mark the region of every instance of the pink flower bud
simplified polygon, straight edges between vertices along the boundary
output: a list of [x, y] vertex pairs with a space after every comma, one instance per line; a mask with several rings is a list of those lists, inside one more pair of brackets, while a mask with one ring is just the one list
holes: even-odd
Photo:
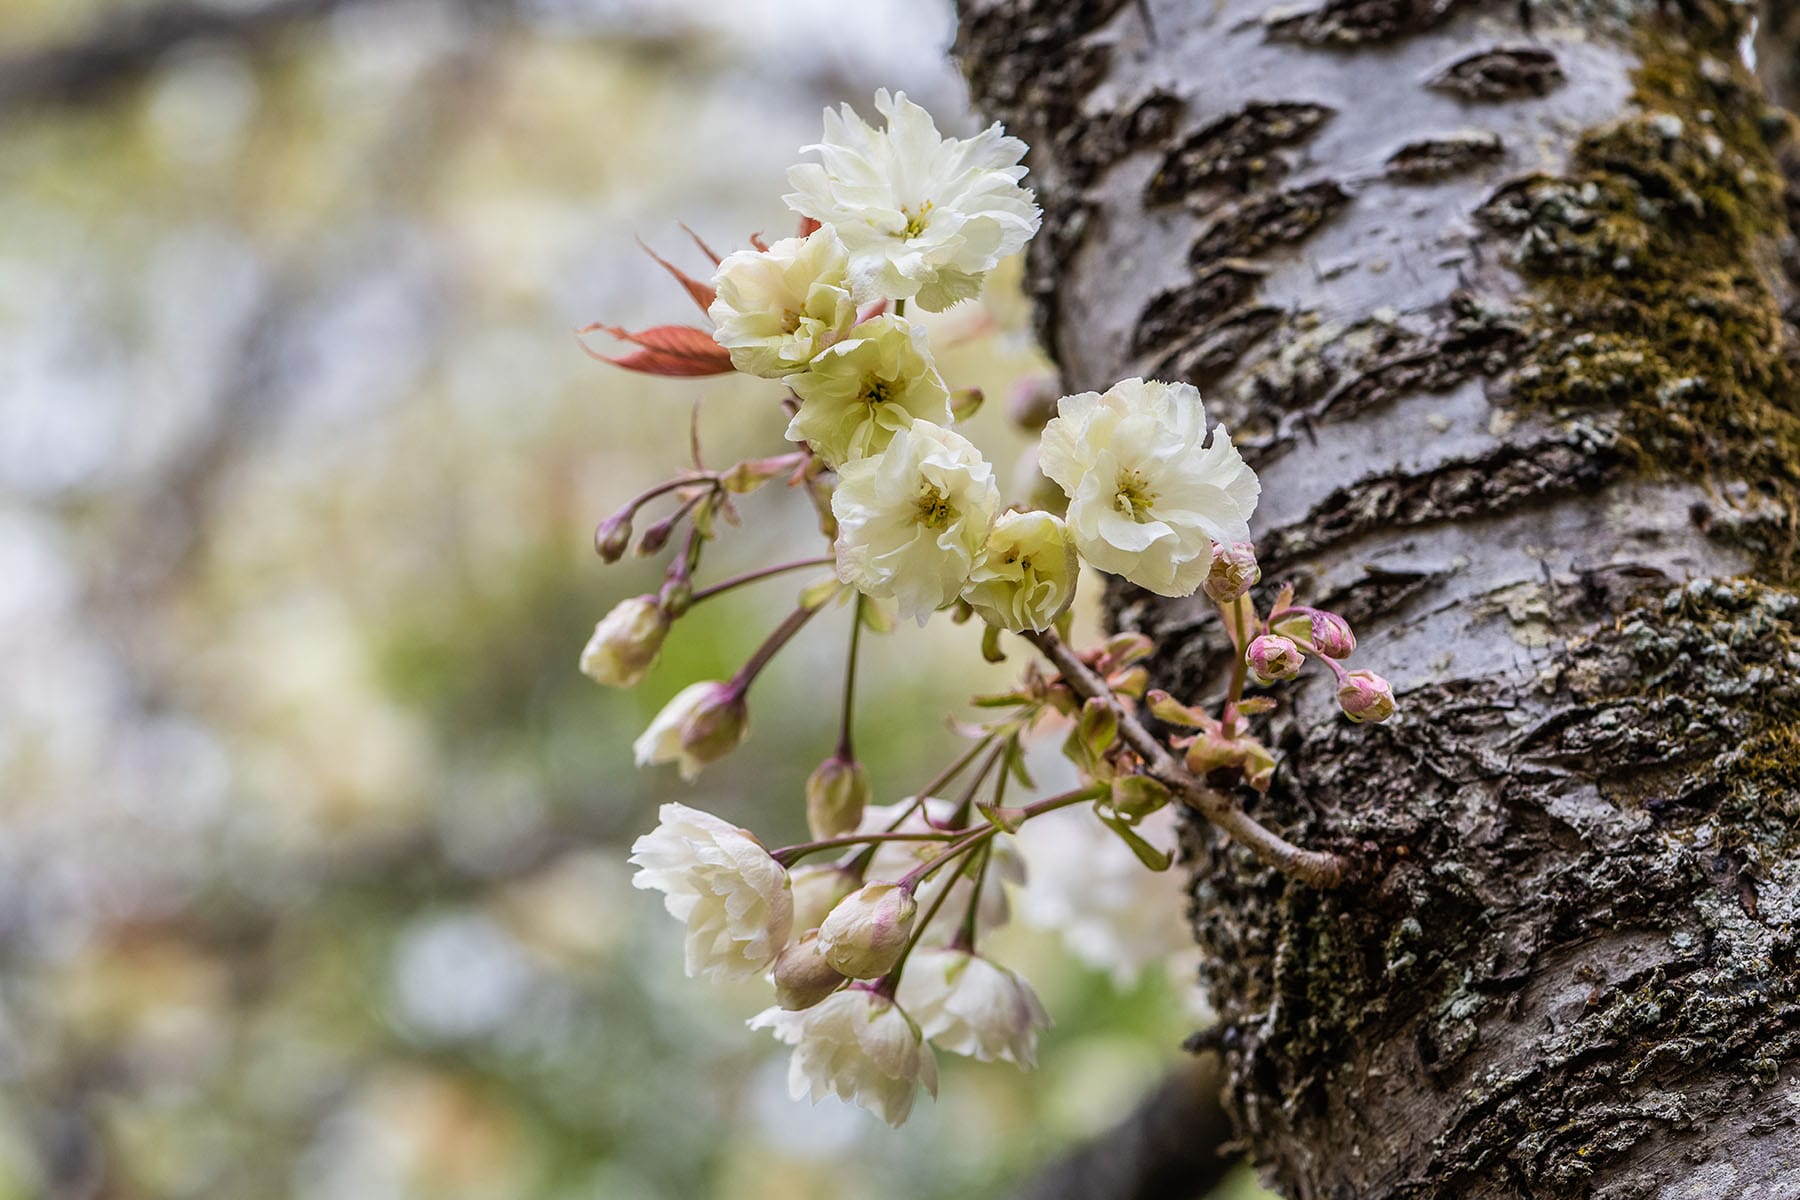
[[1318, 612], [1311, 617], [1310, 635], [1313, 645], [1319, 654], [1335, 659], [1344, 658], [1355, 650], [1356, 639], [1348, 623], [1335, 613]]
[[1263, 634], [1252, 640], [1245, 652], [1250, 673], [1257, 683], [1267, 685], [1279, 680], [1292, 679], [1298, 674], [1305, 660], [1297, 644], [1287, 637], [1277, 634]]
[[1233, 602], [1247, 593], [1262, 577], [1256, 558], [1253, 544], [1248, 542], [1232, 543], [1214, 543], [1212, 549], [1212, 565], [1202, 586], [1206, 594], [1215, 601], [1222, 604]]
[[892, 883], [877, 882], [866, 885], [840, 902], [821, 925], [817, 939], [826, 962], [843, 975], [860, 979], [874, 978], [887, 972], [896, 962], [909, 940], [917, 905], [911, 893]]
[[1337, 694], [1339, 705], [1352, 722], [1382, 722], [1392, 716], [1397, 708], [1391, 687], [1381, 676], [1365, 670], [1348, 673], [1341, 682]]
[[629, 544], [632, 532], [631, 512], [627, 509], [613, 515], [601, 523], [595, 533], [595, 545], [597, 553], [606, 563], [615, 563], [623, 557]]

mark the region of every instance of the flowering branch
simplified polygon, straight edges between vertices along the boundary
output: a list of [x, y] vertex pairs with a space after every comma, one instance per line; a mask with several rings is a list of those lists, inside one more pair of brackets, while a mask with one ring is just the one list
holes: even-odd
[[1110, 706], [1117, 718], [1119, 734], [1143, 760], [1148, 773], [1268, 865], [1311, 886], [1327, 890], [1343, 884], [1350, 870], [1347, 861], [1337, 854], [1298, 847], [1266, 828], [1231, 800], [1189, 773], [1166, 747], [1137, 720], [1133, 712], [1117, 701], [1108, 685], [1069, 649], [1053, 631], [1025, 633], [1054, 666], [1073, 690], [1084, 699], [1097, 699]]
[[[1132, 379], [1020, 411], [1015, 419], [1037, 432], [1041, 478], [1026, 499], [1008, 504], [984, 452], [959, 430], [981, 395], [945, 382], [918, 317], [977, 297], [984, 276], [1034, 235], [1042, 215], [1021, 181], [1026, 147], [994, 126], [970, 139], [943, 138], [923, 108], [881, 91], [882, 131], [847, 108], [827, 115], [820, 162], [793, 166], [786, 201], [803, 216], [798, 236], [713, 258], [718, 270], [705, 282], [658, 257], [715, 325], [616, 332], [642, 347], [618, 365], [668, 375], [733, 370], [780, 385], [768, 409], [795, 449], [709, 471], [692, 423], [689, 468], [639, 494], [598, 527], [595, 546], [612, 563], [631, 549], [634, 521], [648, 502], [669, 495], [672, 509], [637, 538], [638, 554], [659, 554], [688, 526], [658, 591], [623, 600], [599, 622], [581, 658], [582, 671], [606, 686], [633, 687], [653, 668], [671, 628], [701, 601], [759, 580], [831, 562], [836, 577], [803, 588], [796, 606], [727, 680], [690, 683], [661, 710], [633, 746], [639, 765], [674, 763], [686, 780], [734, 751], [746, 735], [752, 683], [821, 607], [855, 594], [833, 749], [804, 785], [809, 840], [775, 850], [712, 814], [668, 803], [655, 830], [634, 843], [635, 885], [664, 891], [667, 910], [686, 924], [689, 974], [769, 978], [776, 1004], [751, 1022], [796, 1048], [789, 1075], [793, 1096], [838, 1094], [899, 1125], [921, 1089], [936, 1095], [936, 1050], [1031, 1066], [1047, 1015], [1028, 982], [975, 949], [978, 937], [1006, 920], [1005, 886], [1025, 881], [1014, 833], [1029, 821], [1082, 804], [1082, 854], [1125, 851], [1152, 872], [1174, 861], [1142, 824], [1179, 799], [1290, 878], [1321, 889], [1342, 885], [1352, 868], [1341, 856], [1297, 847], [1256, 822], [1228, 794], [1235, 783], [1266, 791], [1278, 764], [1244, 721], [1276, 702], [1244, 691], [1293, 678], [1314, 654], [1335, 674], [1339, 707], [1351, 721], [1384, 721], [1396, 711], [1391, 688], [1376, 674], [1341, 667], [1356, 641], [1342, 617], [1297, 604], [1284, 586], [1264, 617], [1248, 595], [1261, 576], [1248, 536], [1262, 483], [1190, 384]], [[892, 633], [894, 616], [923, 624], [943, 610], [983, 622], [982, 655], [997, 662], [1002, 630], [1029, 638], [1057, 673], [1031, 660], [1014, 691], [975, 698], [981, 721], [956, 728], [973, 742], [915, 794], [881, 807], [852, 748], [863, 633]], [[1218, 606], [1234, 654], [1228, 691], [1218, 715], [1149, 689], [1150, 638], [1122, 633], [1085, 652], [1061, 639], [1084, 565], [1166, 597], [1205, 595]], [[692, 581], [708, 543], [740, 521], [733, 499], [782, 478], [810, 501], [832, 554], [761, 567], [696, 591]], [[1034, 791], [1024, 747], [1062, 718], [1082, 786], [1044, 800], [1008, 802], [1009, 781]], [[1141, 723], [1135, 702], [1191, 734], [1160, 740]], [[816, 853], [842, 849], [835, 862], [800, 863]], [[937, 794], [968, 773], [952, 798]]]

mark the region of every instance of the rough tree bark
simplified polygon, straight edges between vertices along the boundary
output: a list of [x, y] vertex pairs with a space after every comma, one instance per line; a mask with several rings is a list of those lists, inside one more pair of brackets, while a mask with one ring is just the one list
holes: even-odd
[[[1357, 880], [1330, 894], [1290, 883], [1201, 827], [1190, 831], [1194, 907], [1239, 1136], [1271, 1182], [1290, 1197], [1800, 1197], [1800, 602], [1793, 586], [1800, 477], [1800, 185], [1788, 183], [1793, 125], [1763, 89], [1791, 87], [1792, 3], [1772, 2], [1760, 47], [1786, 27], [1789, 59], [1746, 65], [1751, 8], [1718, 0], [1330, 0], [1279, 9], [1256, 0], [963, 0], [958, 50], [978, 102], [1028, 140], [1046, 220], [1028, 266], [1043, 338], [1075, 390], [1138, 374], [1191, 380], [1246, 447], [1265, 483], [1256, 532], [1267, 570], [1358, 625], [1357, 659], [1395, 680], [1404, 719], [1372, 730], [1335, 721], [1322, 683], [1301, 686], [1270, 731], [1286, 762], [1257, 815], [1297, 840], [1352, 856]], [[1120, 590], [1108, 598], [1114, 621], [1158, 636], [1160, 683], [1193, 696], [1219, 686], [1225, 640], [1200, 605]]]

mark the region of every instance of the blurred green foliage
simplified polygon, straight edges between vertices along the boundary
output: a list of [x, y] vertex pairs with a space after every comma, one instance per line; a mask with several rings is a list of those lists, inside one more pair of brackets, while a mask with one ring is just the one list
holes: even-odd
[[[797, 70], [781, 30], [828, 4], [362, 2], [249, 41], [199, 40], [151, 57], [128, 87], [101, 76], [68, 103], [9, 102], [0, 115], [0, 648], [10, 665], [0, 721], [0, 1197], [658, 1198], [961, 1197], [992, 1195], [1115, 1118], [1172, 1062], [1194, 1018], [1159, 974], [1122, 993], [1040, 932], [1009, 930], [1006, 955], [1035, 979], [1056, 1018], [1038, 1076], [952, 1064], [941, 1101], [897, 1135], [851, 1111], [789, 1103], [780, 1048], [741, 1027], [765, 1001], [755, 988], [719, 994], [681, 978], [676, 927], [628, 881], [627, 847], [679, 785], [631, 767], [629, 742], [659, 703], [689, 679], [726, 674], [777, 619], [793, 583], [760, 584], [682, 626], [640, 693], [604, 693], [574, 670], [587, 631], [613, 601], [654, 584], [652, 563], [603, 569], [589, 548], [593, 523], [635, 490], [680, 465], [693, 397], [714, 456], [771, 452], [781, 441], [771, 396], [747, 381], [684, 383], [627, 376], [586, 360], [570, 331], [595, 318], [631, 325], [692, 319], [685, 297], [631, 243], [636, 234], [700, 271], [677, 218], [725, 248], [786, 226], [780, 175], [827, 102], [903, 85], [954, 124], [970, 122], [946, 60], [949, 9], [885, 0], [840, 16]], [[844, 615], [824, 615], [757, 688], [753, 738], [729, 768], [702, 778], [695, 801], [780, 838], [800, 832], [800, 782], [831, 743], [817, 678], [845, 635]], [[939, 716], [997, 677], [977, 661], [972, 630], [933, 627], [873, 647], [859, 735], [886, 801], [923, 781], [950, 750]], [[984, 310], [949, 314], [933, 328], [947, 374], [994, 397], [1037, 370], [1015, 284], [1001, 280]], [[11, 52], [130, 27], [143, 4], [16, 0], [0, 12], [0, 44]], [[712, 573], [810, 545], [811, 519], [794, 496], [757, 495]], [[1007, 445], [1002, 415], [987, 411], [982, 436]]]

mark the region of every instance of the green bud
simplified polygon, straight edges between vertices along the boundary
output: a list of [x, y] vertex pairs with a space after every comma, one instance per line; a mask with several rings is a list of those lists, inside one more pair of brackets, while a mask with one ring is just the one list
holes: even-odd
[[808, 778], [805, 790], [808, 825], [814, 838], [823, 839], [841, 836], [856, 831], [871, 795], [866, 768], [856, 761], [844, 759], [834, 755], [820, 764]]

